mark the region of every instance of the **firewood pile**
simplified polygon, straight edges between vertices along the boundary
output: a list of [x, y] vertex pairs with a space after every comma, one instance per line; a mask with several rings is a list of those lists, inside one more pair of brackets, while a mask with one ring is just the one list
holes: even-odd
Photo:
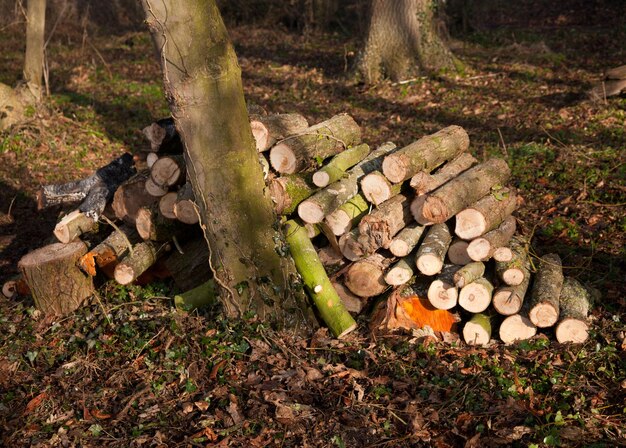
[[[286, 239], [302, 280], [325, 322], [336, 336], [343, 336], [355, 327], [353, 316], [368, 311], [371, 330], [377, 332], [428, 327], [437, 332], [459, 331], [468, 345], [485, 344], [497, 336], [504, 344], [533, 337], [540, 328], [553, 328], [558, 342], [583, 342], [588, 336], [589, 293], [578, 281], [563, 275], [560, 257], [552, 253], [535, 260], [529, 253], [529, 241], [517, 231], [513, 213], [521, 199], [509, 183], [511, 172], [505, 160], [494, 158], [479, 163], [469, 152], [469, 135], [460, 126], [450, 126], [401, 148], [388, 141], [375, 149], [362, 142], [360, 128], [348, 114], [341, 114], [312, 126], [299, 114], [251, 115], [251, 126], [275, 210], [282, 219]], [[53, 232], [58, 242], [33, 251], [20, 260], [21, 278], [5, 284], [3, 291], [8, 297], [29, 290], [41, 310], [61, 315], [71, 311], [93, 292], [93, 278], [101, 273], [124, 285], [170, 275], [183, 291], [197, 287], [209, 280], [208, 256], [191, 187], [187, 180], [181, 142], [171, 118], [153, 123], [143, 131], [150, 145], [139, 158], [126, 153], [88, 178], [61, 185], [43, 186], [38, 197], [40, 207], [81, 200], [80, 206], [62, 218]], [[80, 240], [95, 232], [103, 221], [115, 229], [89, 246]]]

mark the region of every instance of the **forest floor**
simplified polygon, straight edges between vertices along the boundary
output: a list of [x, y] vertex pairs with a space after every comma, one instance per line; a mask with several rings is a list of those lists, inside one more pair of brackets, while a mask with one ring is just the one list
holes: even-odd
[[[214, 311], [183, 313], [173, 307], [171, 284], [164, 283], [141, 288], [104, 284], [97, 299], [70, 316], [54, 322], [39, 315], [30, 299], [0, 300], [0, 441], [3, 446], [246, 446], [323, 447], [410, 446], [626, 446], [625, 242], [626, 238], [626, 97], [591, 103], [584, 94], [606, 69], [626, 63], [626, 30], [570, 28], [477, 33], [454, 42], [454, 51], [468, 65], [463, 75], [430, 79], [422, 77], [370, 87], [353, 82], [348, 71], [359, 42], [340, 35], [306, 36], [250, 27], [231, 29], [242, 68], [247, 99], [273, 112], [299, 112], [315, 123], [340, 112], [349, 112], [363, 128], [365, 141], [374, 146], [390, 139], [400, 146], [451, 124], [463, 125], [471, 137], [471, 151], [480, 159], [495, 155], [507, 159], [525, 202], [517, 213], [523, 233], [531, 236], [536, 254], [559, 253], [567, 273], [599, 291], [601, 298], [593, 309], [591, 338], [582, 345], [557, 345], [549, 332], [507, 348], [499, 343], [472, 349], [459, 342], [418, 339], [406, 333], [377, 339], [367, 333], [367, 318], [360, 319], [360, 330], [343, 341], [332, 340], [323, 330], [308, 338], [273, 331], [257, 321], [226, 322]], [[28, 123], [0, 136], [0, 282], [13, 275], [20, 256], [46, 242], [61, 210], [37, 211], [33, 195], [40, 185], [84, 177], [122, 152], [145, 146], [140, 129], [155, 119], [169, 115], [148, 33], [140, 32], [96, 37], [59, 30], [47, 49], [51, 95], [46, 110], [32, 110]], [[13, 85], [21, 73], [22, 50], [21, 33], [8, 27], [0, 31], [0, 82]]]

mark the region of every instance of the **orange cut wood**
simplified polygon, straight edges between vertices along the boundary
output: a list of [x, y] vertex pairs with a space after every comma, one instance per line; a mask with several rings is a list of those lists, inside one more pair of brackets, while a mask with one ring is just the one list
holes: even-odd
[[429, 326], [435, 331], [451, 332], [456, 322], [455, 318], [449, 311], [436, 309], [431, 305], [427, 299], [416, 296], [407, 296], [398, 299], [398, 305], [402, 310], [418, 328]]

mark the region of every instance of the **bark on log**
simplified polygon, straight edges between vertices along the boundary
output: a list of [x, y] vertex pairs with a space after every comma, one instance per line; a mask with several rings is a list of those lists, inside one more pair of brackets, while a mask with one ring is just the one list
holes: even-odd
[[525, 315], [519, 314], [514, 314], [504, 319], [500, 325], [499, 332], [500, 340], [507, 345], [517, 341], [527, 340], [536, 335], [537, 327]]
[[589, 295], [585, 288], [576, 280], [569, 277], [565, 277], [560, 296], [560, 319], [555, 329], [556, 338], [559, 343], [581, 343], [586, 341], [589, 335], [588, 332], [589, 328], [587, 316], [589, 311]]
[[520, 312], [524, 303], [524, 299], [530, 282], [530, 275], [527, 275], [519, 285], [513, 286], [506, 286], [496, 289], [492, 300], [493, 306], [499, 314], [507, 316], [515, 314]]
[[415, 191], [417, 196], [423, 195], [432, 191], [454, 178], [478, 162], [470, 153], [463, 153], [443, 166], [434, 174], [430, 174], [425, 171], [420, 171], [411, 178], [410, 185]]
[[272, 114], [270, 115], [255, 115], [251, 117], [250, 124], [255, 141], [256, 147], [259, 152], [263, 152], [268, 150], [278, 141], [290, 136], [298, 134], [304, 131], [309, 127], [308, 122], [301, 114]]
[[360, 183], [362, 192], [365, 198], [371, 203], [377, 206], [386, 201], [401, 191], [402, 183], [393, 184], [379, 171], [375, 171], [364, 176]]
[[409, 179], [419, 171], [431, 171], [440, 165], [466, 151], [469, 146], [469, 138], [465, 130], [459, 126], [449, 126], [432, 135], [426, 136], [386, 157], [383, 163], [382, 170], [385, 176], [393, 183], [399, 183]]
[[559, 300], [564, 280], [561, 261], [560, 257], [556, 254], [548, 254], [541, 258], [531, 293], [529, 313], [529, 317], [533, 324], [540, 328], [552, 327], [558, 321], [560, 309]]
[[159, 199], [147, 192], [145, 186], [148, 176], [148, 172], [139, 173], [120, 185], [115, 192], [113, 197], [112, 206], [116, 217], [121, 220], [130, 225], [135, 225], [135, 221], [137, 213], [142, 207], [147, 207], [152, 205]]
[[344, 177], [349, 169], [357, 164], [367, 157], [370, 152], [370, 147], [366, 144], [360, 144], [347, 149], [336, 155], [325, 165], [313, 174], [312, 178], [313, 184], [321, 188], [325, 187]]
[[506, 246], [514, 235], [516, 228], [516, 221], [513, 216], [509, 216], [502, 222], [498, 228], [487, 233], [482, 236], [471, 241], [468, 246], [467, 252], [471, 259], [475, 261], [482, 261], [487, 260], [492, 257], [497, 249]]
[[345, 274], [345, 285], [350, 291], [358, 296], [366, 298], [376, 296], [382, 293], [388, 287], [384, 279], [384, 274], [392, 261], [379, 254], [373, 254], [366, 258], [353, 263]]
[[217, 303], [218, 291], [214, 279], [210, 279], [199, 285], [180, 294], [174, 295], [174, 303], [177, 308], [188, 311], [207, 306], [211, 306]]
[[328, 277], [307, 234], [305, 229], [293, 219], [284, 224], [284, 233], [298, 272], [302, 278], [304, 285], [314, 302], [322, 319], [337, 338], [342, 338], [356, 328], [356, 323], [344, 306]]
[[395, 149], [395, 144], [387, 142], [373, 151], [363, 160], [347, 172], [347, 176], [335, 182], [301, 203], [298, 207], [298, 214], [305, 222], [314, 223], [321, 222], [325, 216], [329, 215], [350, 199], [357, 195], [359, 190], [358, 183], [361, 178], [367, 174], [379, 168], [384, 156]]
[[592, 100], [597, 101], [604, 100], [608, 97], [615, 96], [620, 94], [624, 91], [626, 91], [626, 78], [621, 80], [606, 80], [602, 81], [594, 87], [587, 93]]
[[490, 341], [492, 329], [490, 318], [488, 315], [480, 313], [475, 315], [464, 325], [463, 332], [463, 338], [468, 345], [485, 345]]
[[106, 273], [112, 273], [115, 266], [119, 260], [132, 246], [141, 240], [135, 228], [127, 226], [120, 226], [118, 229], [113, 231], [108, 237], [95, 247], [80, 258], [77, 264], [81, 270], [91, 276], [95, 276], [97, 273], [96, 266], [106, 271]]
[[418, 250], [416, 257], [416, 265], [419, 271], [425, 275], [430, 276], [434, 275], [440, 272], [444, 264], [444, 259], [452, 238], [448, 226], [444, 223], [430, 226], [423, 241]]
[[458, 213], [455, 218], [456, 225], [455, 230], [456, 235], [465, 240], [471, 240], [480, 236], [498, 227], [508, 216], [512, 214], [516, 207], [517, 199], [515, 191], [509, 188], [505, 188], [498, 190], [492, 190], [491, 193], [484, 197], [474, 204]]
[[446, 265], [434, 281], [430, 284], [427, 295], [429, 300], [433, 307], [443, 310], [448, 310], [456, 306], [458, 299], [458, 290], [454, 282], [454, 277], [459, 267], [455, 265]]
[[370, 214], [363, 217], [359, 223], [359, 235], [358, 240], [366, 254], [371, 254], [382, 247], [387, 249], [393, 238], [397, 233], [413, 221], [410, 211], [410, 200], [402, 194], [398, 194], [382, 204]]
[[463, 266], [472, 262], [473, 261], [469, 256], [467, 252], [467, 247], [469, 246], [469, 242], [455, 238], [449, 246], [447, 255], [450, 262], [454, 264]]
[[353, 294], [342, 284], [338, 282], [331, 282], [334, 288], [341, 300], [345, 308], [351, 313], [360, 314], [364, 307], [366, 303], [363, 299]]
[[137, 231], [143, 240], [160, 241], [167, 241], [171, 239], [182, 232], [184, 228], [184, 224], [172, 219], [167, 218], [161, 214], [157, 207], [146, 208], [146, 207], [139, 210], [136, 219], [136, 227]]
[[69, 243], [83, 234], [96, 229], [97, 223], [95, 220], [79, 210], [74, 210], [65, 216], [57, 223], [53, 232], [56, 238], [62, 243]]
[[183, 291], [192, 290], [210, 279], [212, 275], [209, 263], [209, 257], [208, 246], [204, 240], [192, 239], [182, 244], [180, 248], [181, 252], [175, 250], [165, 259], [164, 264], [177, 286]]
[[491, 159], [483, 163], [469, 169], [432, 192], [427, 194], [421, 212], [425, 220], [436, 223], [444, 222], [490, 192], [495, 185], [504, 185], [510, 176], [510, 170], [506, 162], [501, 159]]
[[339, 250], [338, 252], [333, 245], [328, 245], [318, 250], [318, 256], [328, 275], [331, 276], [344, 266], [346, 265], [346, 260], [343, 256]]
[[155, 264], [159, 257], [164, 253], [170, 250], [170, 243], [163, 244], [150, 241], [144, 241], [133, 246], [132, 254], [129, 252], [116, 266], [114, 272], [114, 278], [120, 285], [126, 285], [134, 282], [142, 274], [148, 270], [151, 266]]
[[496, 261], [495, 266], [495, 271], [499, 279], [507, 285], [511, 286], [515, 286], [519, 285], [530, 277], [530, 264], [525, 247], [522, 241], [514, 237], [510, 243], [512, 254], [511, 260], [506, 262]]
[[278, 173], [289, 174], [299, 172], [330, 156], [337, 154], [343, 150], [359, 143], [361, 138], [361, 130], [353, 118], [346, 114], [339, 114], [325, 121], [308, 128], [298, 135], [285, 139], [273, 147], [270, 152], [270, 164]]
[[159, 199], [158, 207], [161, 215], [168, 219], [172, 219], [173, 220], [177, 218], [174, 212], [174, 208], [177, 198], [177, 192], [170, 191]]
[[340, 249], [342, 253], [347, 259], [351, 261], [355, 261], [359, 260], [365, 256], [365, 252], [358, 240], [359, 234], [358, 227], [341, 236], [338, 242]]
[[459, 295], [459, 306], [472, 313], [480, 313], [486, 310], [491, 303], [494, 287], [488, 280], [483, 277], [475, 280], [461, 288]]
[[361, 194], [357, 194], [332, 213], [325, 217], [325, 222], [328, 226], [335, 236], [340, 236], [350, 231], [368, 212], [370, 206]]
[[178, 192], [173, 211], [176, 219], [186, 224], [197, 224], [199, 221], [199, 212], [194, 200], [193, 190], [190, 184], [186, 183]]
[[107, 204], [112, 198], [119, 185], [131, 177], [135, 172], [132, 154], [125, 153], [107, 165], [98, 169], [92, 176], [82, 180], [59, 185], [49, 185], [42, 187], [37, 196], [39, 209], [52, 205], [82, 200], [78, 209], [96, 222], [103, 212]]
[[394, 256], [403, 257], [409, 255], [417, 245], [426, 228], [423, 226], [414, 223], [406, 226], [393, 238], [389, 245], [389, 250]]
[[157, 121], [144, 128], [142, 132], [150, 144], [150, 148], [146, 151], [157, 152], [163, 154], [181, 154], [183, 151], [182, 143], [179, 135], [176, 129], [173, 118], [169, 117]]
[[87, 252], [87, 247], [83, 242], [77, 241], [67, 244], [57, 243], [45, 246], [27, 254], [19, 261], [18, 266], [31, 292], [37, 308], [46, 314], [57, 315], [65, 315], [75, 310], [82, 304], [84, 300], [92, 295], [94, 291], [92, 278], [84, 274], [76, 265], [77, 261]]
[[384, 276], [384, 279], [386, 283], [393, 286], [397, 286], [405, 284], [415, 275], [415, 265], [413, 257], [404, 257], [394, 264], [387, 272]]
[[155, 184], [165, 189], [169, 188], [175, 185], [182, 184], [185, 180], [186, 172], [185, 161], [183, 155], [170, 155], [168, 156], [160, 157], [153, 165], [150, 171], [150, 177]]
[[622, 65], [617, 67], [607, 70], [605, 78], [608, 79], [614, 79], [618, 80], [622, 79], [626, 79], [626, 65]]
[[473, 262], [461, 267], [455, 274], [454, 277], [454, 283], [458, 288], [462, 288], [468, 284], [484, 276], [485, 271], [485, 267], [484, 263], [480, 262]]
[[313, 185], [310, 173], [296, 173], [298, 174], [286, 175], [273, 179], [269, 185], [270, 196], [273, 202], [276, 213], [280, 215], [288, 215], [294, 212], [299, 204], [304, 200], [316, 192], [319, 189]]

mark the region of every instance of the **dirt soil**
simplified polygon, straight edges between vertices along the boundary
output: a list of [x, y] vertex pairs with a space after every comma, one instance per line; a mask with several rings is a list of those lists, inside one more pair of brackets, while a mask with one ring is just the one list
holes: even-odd
[[[444, 341], [404, 334], [375, 339], [367, 332], [367, 317], [360, 318], [360, 330], [343, 341], [332, 340], [323, 329], [306, 337], [275, 331], [253, 319], [226, 323], [216, 311], [184, 313], [174, 309], [170, 283], [126, 288], [107, 283], [87, 306], [59, 321], [42, 317], [29, 298], [0, 299], [0, 440], [3, 446], [113, 446], [372, 447], [376, 446], [473, 447], [506, 446], [626, 446], [625, 236], [626, 232], [626, 96], [591, 103], [584, 94], [606, 69], [626, 63], [626, 28], [607, 28], [572, 26], [497, 30], [464, 36], [453, 42], [454, 52], [467, 64], [459, 76], [421, 77], [370, 87], [354, 82], [349, 71], [358, 47], [357, 39], [340, 35], [298, 35], [279, 29], [240, 27], [231, 30], [242, 68], [247, 99], [272, 112], [299, 112], [314, 122], [348, 111], [364, 129], [363, 140], [374, 146], [390, 139], [400, 146], [451, 124], [463, 125], [471, 137], [471, 152], [479, 158], [505, 157], [524, 201], [517, 215], [523, 233], [532, 237], [534, 256], [556, 251], [562, 257], [566, 272], [598, 291], [592, 314], [592, 332], [588, 343], [573, 346], [557, 344], [548, 330], [532, 340], [507, 347], [497, 343], [484, 348], [469, 348], [452, 335]], [[149, 37], [145, 31], [96, 37], [60, 28], [48, 48], [51, 96], [46, 108], [31, 111], [27, 124], [0, 135], [0, 282], [15, 274], [18, 258], [48, 241], [61, 209], [36, 210], [34, 195], [39, 185], [84, 177], [124, 151], [134, 152], [145, 144], [139, 129], [168, 113]], [[0, 81], [13, 86], [20, 75], [23, 50], [20, 26], [0, 29]]]

